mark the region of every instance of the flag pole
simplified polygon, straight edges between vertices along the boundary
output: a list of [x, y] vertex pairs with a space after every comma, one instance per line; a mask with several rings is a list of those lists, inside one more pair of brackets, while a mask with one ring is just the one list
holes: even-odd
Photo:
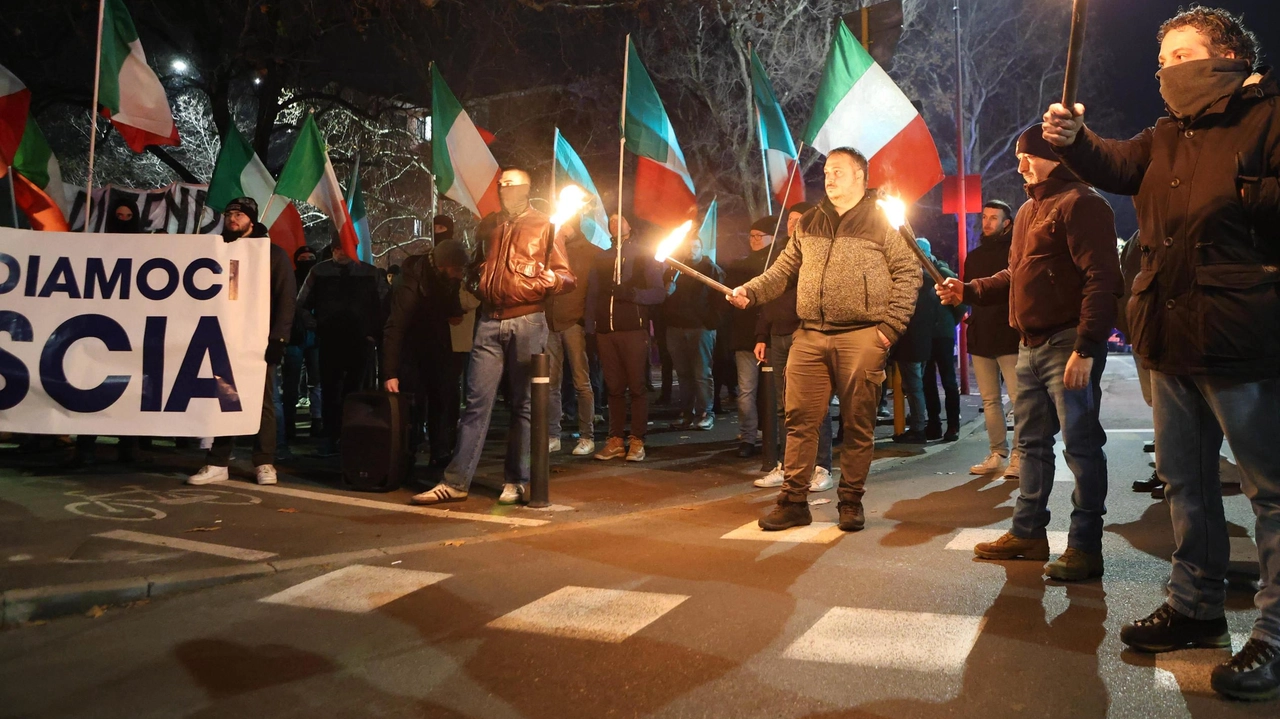
[[767, 269], [771, 260], [773, 248], [776, 244], [776, 238], [783, 224], [791, 188], [800, 166], [799, 158], [805, 145], [803, 140], [797, 148], [794, 164], [787, 176], [787, 182], [782, 201], [782, 205], [779, 211], [778, 221], [775, 226], [775, 231], [774, 235], [775, 241], [770, 244], [770, 248], [767, 254], [765, 266]]
[[14, 187], [14, 175], [17, 169], [10, 165], [7, 175], [8, 177], [9, 194], [13, 215], [13, 226], [15, 229], [19, 227], [19, 210], [16, 201], [16, 195]]
[[88, 158], [85, 209], [85, 221], [84, 232], [90, 232], [93, 177], [96, 142], [97, 112], [100, 83], [101, 61], [105, 8], [105, 0], [99, 0], [99, 5], [97, 39], [97, 51], [95, 57], [95, 71], [93, 81], [92, 101], [90, 110], [91, 118], [90, 144]]
[[623, 190], [626, 138], [625, 134], [627, 95], [629, 72], [630, 40], [630, 33], [625, 38], [624, 69], [620, 122], [620, 140], [617, 202], [618, 206], [617, 219], [617, 235], [615, 239], [615, 261], [614, 280], [615, 284], [620, 283], [621, 279], [621, 254], [623, 215]]
[[438, 199], [437, 176], [434, 163], [434, 144], [437, 140], [435, 129], [436, 113], [434, 103], [434, 61], [430, 61], [428, 67], [428, 73], [432, 78], [433, 86], [432, 90], [433, 96], [431, 118], [431, 141], [433, 145], [433, 163], [431, 169], [431, 199], [430, 238], [432, 247], [436, 246], [436, 235], [434, 218], [438, 213]]
[[551, 174], [551, 196], [553, 203], [557, 197], [556, 168], [557, 170], [557, 149], [560, 132], [557, 126], [554, 130], [553, 141], [553, 148]]
[[[765, 188], [766, 205], [768, 214], [773, 214], [772, 193], [768, 169], [767, 154], [762, 116], [753, 91], [752, 96], [752, 107], [754, 112], [758, 137], [760, 143], [762, 166]], [[752, 59], [752, 43], [747, 43], [748, 56], [748, 64]]]

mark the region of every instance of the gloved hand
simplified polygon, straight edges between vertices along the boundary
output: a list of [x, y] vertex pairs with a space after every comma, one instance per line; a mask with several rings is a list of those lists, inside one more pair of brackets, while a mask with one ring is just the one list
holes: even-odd
[[279, 365], [285, 355], [286, 347], [286, 342], [279, 340], [270, 340], [267, 346], [265, 354], [265, 360], [270, 365]]

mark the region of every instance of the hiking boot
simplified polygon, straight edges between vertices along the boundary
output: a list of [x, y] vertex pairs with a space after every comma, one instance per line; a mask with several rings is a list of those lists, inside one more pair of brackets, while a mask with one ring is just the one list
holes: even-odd
[[1152, 489], [1151, 496], [1153, 499], [1162, 500], [1166, 499], [1166, 485], [1162, 484]]
[[587, 456], [593, 454], [595, 451], [595, 443], [593, 439], [583, 437], [578, 439], [575, 447], [572, 451], [572, 455], [577, 456]]
[[1158, 653], [1193, 648], [1230, 648], [1231, 640], [1225, 617], [1205, 620], [1200, 620], [1184, 615], [1165, 602], [1149, 616], [1122, 627], [1119, 639], [1129, 648], [1139, 652]]
[[1060, 581], [1081, 581], [1089, 579], [1102, 577], [1104, 573], [1104, 563], [1103, 554], [1086, 552], [1068, 547], [1064, 553], [1056, 560], [1046, 564], [1044, 568], [1045, 574], [1052, 579]]
[[1262, 701], [1280, 697], [1280, 647], [1255, 638], [1250, 638], [1243, 648], [1228, 661], [1214, 668], [1211, 677], [1211, 686], [1217, 692], [1233, 699], [1249, 701]]
[[831, 471], [824, 467], [820, 466], [815, 466], [814, 472], [810, 484], [810, 493], [828, 491], [836, 485]]
[[1020, 454], [1015, 451], [1010, 454], [1008, 466], [1005, 470], [1003, 477], [1006, 479], [1020, 479]]
[[969, 469], [970, 474], [977, 475], [984, 475], [1000, 473], [1005, 469], [1005, 462], [1003, 457], [997, 453], [993, 452], [982, 462], [971, 466]]
[[609, 437], [604, 448], [593, 456], [598, 460], [609, 460], [623, 458], [626, 456], [627, 452], [621, 437]]
[[776, 467], [763, 477], [753, 481], [753, 486], [761, 488], [772, 488], [782, 486], [785, 480], [784, 472], [781, 463], [777, 463]]
[[776, 531], [788, 529], [793, 527], [809, 525], [813, 522], [807, 502], [793, 502], [781, 499], [768, 515], [758, 520], [758, 524], [761, 529], [767, 531]]
[[1151, 477], [1145, 480], [1138, 480], [1133, 482], [1132, 487], [1132, 491], [1140, 493], [1147, 493], [1151, 492], [1157, 488], [1162, 487], [1163, 483], [1159, 477], [1158, 472], [1153, 471]]
[[839, 529], [846, 532], [854, 532], [862, 530], [865, 525], [865, 516], [863, 507], [860, 501], [856, 502], [839, 502], [838, 507], [839, 518], [838, 523]]
[[640, 462], [644, 460], [646, 455], [644, 440], [633, 436], [630, 440], [628, 450], [625, 457], [625, 461], [632, 462]]
[[1020, 538], [1007, 531], [1003, 536], [992, 542], [980, 543], [975, 546], [974, 551], [976, 556], [983, 559], [996, 560], [1012, 560], [1016, 559], [1037, 560], [1043, 561], [1049, 559], [1049, 546], [1046, 537], [1034, 538]]

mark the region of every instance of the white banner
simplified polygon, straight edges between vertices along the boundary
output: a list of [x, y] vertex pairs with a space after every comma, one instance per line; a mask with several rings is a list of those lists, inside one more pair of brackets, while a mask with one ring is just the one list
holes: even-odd
[[266, 375], [265, 351], [269, 329], [269, 239], [243, 239], [228, 244], [218, 235], [120, 235], [38, 232], [0, 228], [0, 430], [31, 433], [210, 437], [255, 434], [259, 426]]
[[[133, 202], [138, 210], [142, 232], [174, 234], [215, 234], [221, 232], [222, 215], [206, 205], [208, 185], [200, 184], [176, 183], [161, 188], [145, 190], [108, 185], [94, 189], [93, 194], [91, 229], [95, 232], [104, 232], [106, 217], [113, 201], [124, 199]], [[84, 224], [84, 189], [80, 188], [74, 195], [70, 217], [70, 226], [73, 231], [82, 231]]]

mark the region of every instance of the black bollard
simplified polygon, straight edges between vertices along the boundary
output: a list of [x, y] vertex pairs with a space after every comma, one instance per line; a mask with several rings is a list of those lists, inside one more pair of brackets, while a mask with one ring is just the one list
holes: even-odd
[[542, 353], [531, 355], [531, 380], [530, 397], [531, 401], [530, 438], [531, 478], [527, 506], [535, 508], [544, 508], [549, 506], [549, 430], [550, 360], [549, 355]]
[[778, 452], [778, 432], [776, 386], [776, 378], [773, 368], [767, 364], [762, 367], [761, 390], [764, 394], [764, 409], [761, 423], [763, 450], [762, 471], [771, 472], [777, 464]]

